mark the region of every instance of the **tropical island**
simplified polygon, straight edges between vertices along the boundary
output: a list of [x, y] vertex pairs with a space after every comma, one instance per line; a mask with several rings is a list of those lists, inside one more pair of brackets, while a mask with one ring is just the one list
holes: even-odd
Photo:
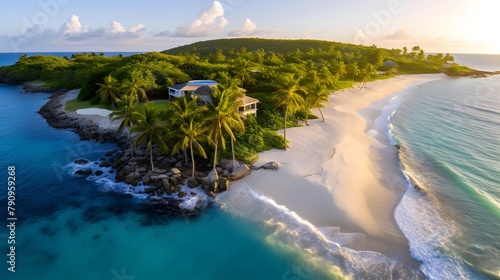
[[[146, 187], [142, 191], [159, 197], [176, 193], [180, 197], [186, 196], [181, 187], [185, 180], [190, 187], [200, 186], [210, 195], [227, 190], [230, 180], [237, 180], [249, 174], [259, 152], [274, 149], [287, 149], [287, 128], [308, 125], [310, 119], [318, 119], [310, 110], [316, 107], [323, 122], [327, 121], [321, 110], [329, 101], [329, 96], [335, 92], [356, 86], [361, 90], [371, 81], [391, 78], [399, 74], [443, 73], [452, 76], [475, 76], [489, 74], [456, 64], [449, 54], [426, 54], [420, 47], [391, 49], [324, 41], [308, 40], [222, 39], [197, 43], [161, 52], [138, 54], [127, 57], [120, 56], [106, 57], [101, 53], [75, 54], [70, 57], [40, 56], [21, 56], [16, 64], [0, 68], [0, 83], [25, 84], [25, 91], [64, 91], [79, 89], [76, 99], [62, 101], [57, 95], [39, 112], [56, 128], [73, 128], [84, 139], [119, 143], [120, 150], [100, 162], [99, 166], [116, 168], [116, 180], [136, 186], [140, 184]], [[73, 112], [86, 108], [98, 108], [111, 111], [109, 118], [116, 124], [112, 131], [102, 130], [93, 121], [82, 123]], [[279, 164], [272, 162], [261, 167], [277, 170]], [[76, 174], [90, 175], [88, 171], [81, 169]], [[276, 133], [282, 129], [283, 135]]]

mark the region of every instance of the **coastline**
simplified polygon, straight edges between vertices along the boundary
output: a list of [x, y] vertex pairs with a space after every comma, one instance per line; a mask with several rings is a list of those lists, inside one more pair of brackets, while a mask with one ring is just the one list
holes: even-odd
[[407, 184], [400, 170], [397, 148], [390, 143], [387, 137], [387, 118], [396, 109], [401, 96], [408, 89], [420, 84], [445, 77], [440, 74], [398, 76], [389, 80], [381, 80], [369, 83], [363, 90], [351, 89], [333, 94], [329, 97], [331, 104], [322, 109], [327, 120], [324, 124], [320, 119], [310, 120], [310, 126], [288, 129], [287, 134], [290, 141], [290, 147], [287, 151], [279, 150], [266, 151], [260, 154], [256, 167], [272, 160], [282, 165], [278, 172], [259, 170], [240, 180], [238, 184], [249, 185], [256, 193], [269, 197], [279, 204], [283, 205], [317, 227], [340, 227], [341, 232], [359, 232], [366, 236], [365, 242], [356, 245], [354, 249], [380, 252], [389, 257], [400, 259], [411, 265], [418, 267], [419, 263], [410, 256], [408, 242], [396, 224], [394, 217], [394, 211], [407, 189]]

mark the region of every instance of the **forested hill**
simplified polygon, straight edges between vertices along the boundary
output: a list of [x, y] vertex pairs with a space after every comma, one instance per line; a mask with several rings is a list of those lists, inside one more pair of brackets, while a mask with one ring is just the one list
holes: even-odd
[[232, 50], [238, 51], [242, 48], [252, 51], [263, 49], [267, 52], [272, 52], [284, 54], [298, 50], [305, 52], [310, 49], [318, 50], [319, 49], [327, 50], [333, 48], [345, 51], [357, 52], [368, 48], [369, 47], [358, 45], [329, 41], [301, 39], [294, 40], [286, 39], [272, 39], [250, 38], [235, 38], [233, 39], [220, 39], [198, 42], [191, 44], [177, 47], [163, 51], [163, 53], [170, 54], [177, 54], [196, 51], [196, 52], [202, 55], [207, 55], [212, 53], [216, 53], [219, 49], [226, 53]]

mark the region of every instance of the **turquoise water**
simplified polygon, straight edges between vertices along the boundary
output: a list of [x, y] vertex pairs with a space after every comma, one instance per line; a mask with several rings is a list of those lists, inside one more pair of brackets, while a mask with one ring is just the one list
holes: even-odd
[[[71, 175], [71, 162], [79, 158], [97, 160], [107, 151], [115, 149], [114, 144], [100, 144], [89, 141], [80, 141], [74, 132], [52, 129], [36, 111], [47, 101], [48, 95], [43, 93], [31, 94], [21, 93], [18, 87], [0, 85], [0, 155], [0, 168], [4, 171], [1, 177], [0, 202], [3, 206], [0, 216], [3, 225], [0, 231], [0, 245], [2, 249], [0, 279], [130, 279], [122, 276], [134, 276], [138, 279], [155, 279], [161, 277], [177, 279], [292, 279], [296, 274], [294, 268], [304, 263], [300, 251], [276, 243], [270, 244], [265, 240], [272, 233], [261, 224], [243, 219], [216, 206], [208, 208], [198, 217], [168, 215], [169, 209], [162, 206], [153, 206], [129, 194], [102, 191], [98, 183]], [[8, 272], [6, 262], [8, 251], [6, 222], [7, 188], [7, 168], [12, 165], [16, 167], [16, 260], [16, 273]], [[322, 270], [308, 270], [306, 275], [314, 279], [328, 279]]]
[[415, 258], [423, 262], [423, 270], [430, 279], [500, 279], [500, 89], [500, 75], [482, 79], [458, 78], [446, 78], [421, 85], [410, 94], [392, 117], [393, 131], [394, 137], [401, 147], [400, 156], [406, 173], [414, 182], [426, 191], [417, 191], [411, 187], [396, 210], [396, 221], [409, 240], [412, 254]]

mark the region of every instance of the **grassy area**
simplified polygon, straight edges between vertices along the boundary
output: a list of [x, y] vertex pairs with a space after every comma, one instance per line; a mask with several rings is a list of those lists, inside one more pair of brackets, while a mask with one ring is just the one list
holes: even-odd
[[[69, 111], [73, 112], [79, 109], [93, 108], [97, 108], [111, 110], [111, 105], [101, 104], [90, 104], [90, 101], [80, 101], [79, 102], [77, 98], [76, 99], [70, 100], [66, 103], [66, 110]], [[161, 110], [165, 110], [167, 107], [169, 102], [167, 101], [155, 101], [151, 103], [153, 103], [157, 109]], [[145, 103], [142, 102], [138, 104], [138, 108], [141, 110]]]
[[69, 111], [73, 112], [79, 109], [94, 108], [98, 108], [111, 110], [111, 105], [99, 104], [90, 104], [90, 101], [78, 101], [77, 97], [76, 99], [69, 100], [66, 104], [66, 110]]
[[[154, 101], [150, 103], [153, 103], [158, 110], [162, 111], [166, 109], [169, 103], [169, 101]], [[138, 109], [142, 109], [142, 107], [147, 103], [142, 102], [138, 104]]]

